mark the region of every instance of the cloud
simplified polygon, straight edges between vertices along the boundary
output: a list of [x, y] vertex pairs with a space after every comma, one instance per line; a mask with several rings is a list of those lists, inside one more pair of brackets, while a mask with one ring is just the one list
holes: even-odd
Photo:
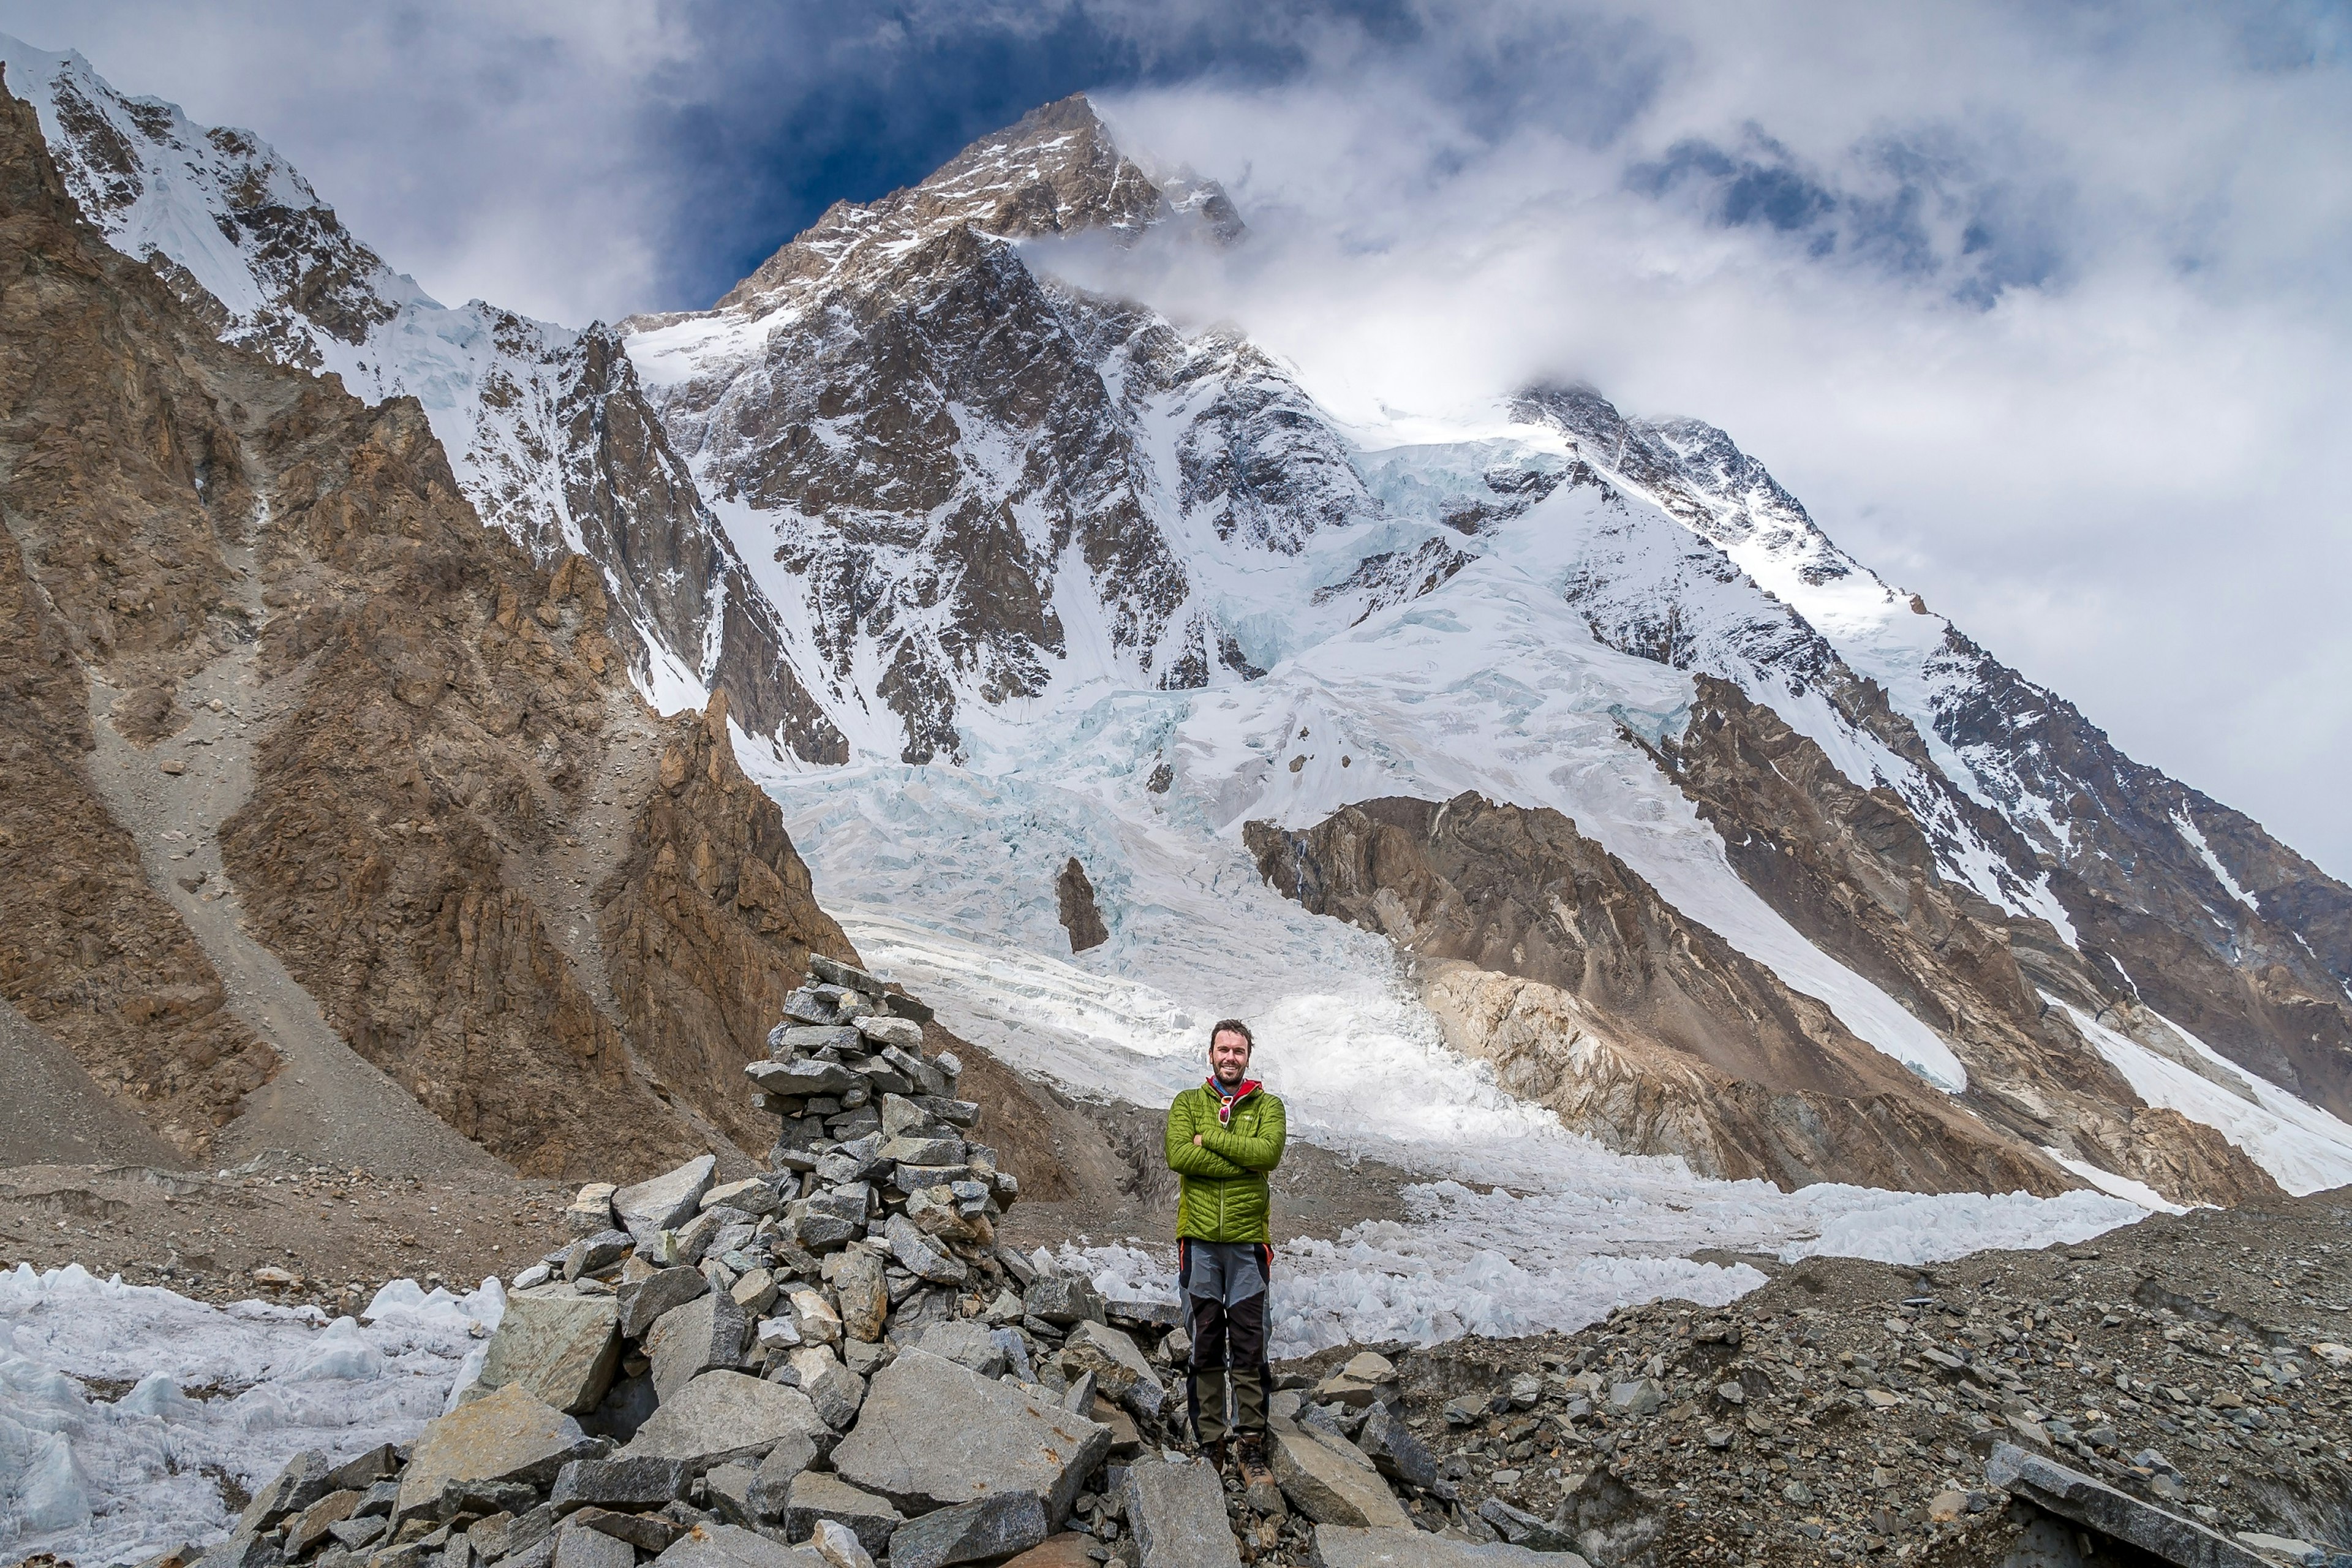
[[480, 6], [420, 0], [356, 13], [265, 2], [173, 12], [102, 0], [60, 8], [0, 0], [0, 26], [44, 47], [80, 47], [110, 79], [276, 142], [363, 237], [445, 299], [477, 294], [563, 321], [706, 303], [834, 199], [872, 199], [1038, 102], [1088, 88], [1130, 148], [1226, 182], [1254, 231], [1234, 253], [1064, 258], [1199, 321], [1233, 320], [1294, 361], [1339, 413], [1466, 407], [1535, 374], [1586, 374], [1631, 411], [1709, 418], [1765, 460], [1838, 540], [2105, 725], [2127, 750], [2254, 814], [2340, 875], [2352, 874], [2352, 823], [2336, 805], [2352, 757], [2352, 538], [2336, 454], [2352, 447], [2352, 26], [2330, 4], [1816, 5], [1370, 0], [1291, 7], [1223, 0], [923, 0], [775, 7], [712, 0]]

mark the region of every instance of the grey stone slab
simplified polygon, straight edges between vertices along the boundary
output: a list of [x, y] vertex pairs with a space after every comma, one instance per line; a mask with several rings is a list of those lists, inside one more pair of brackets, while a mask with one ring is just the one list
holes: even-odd
[[812, 987], [804, 986], [787, 995], [782, 1009], [788, 1024], [828, 1026], [836, 1022], [837, 1012], [833, 1001]]
[[849, 963], [812, 952], [808, 961], [808, 973], [821, 982], [854, 990], [877, 998], [887, 995], [887, 988], [876, 976]]
[[804, 1057], [789, 1060], [750, 1063], [744, 1070], [756, 1088], [766, 1093], [797, 1099], [838, 1096], [864, 1079], [840, 1064]]
[[852, 1486], [833, 1474], [805, 1470], [792, 1476], [782, 1510], [787, 1535], [796, 1540], [807, 1538], [820, 1521], [832, 1521], [848, 1528], [869, 1553], [879, 1554], [887, 1549], [893, 1533], [906, 1520], [888, 1500]]
[[961, 1284], [968, 1277], [969, 1268], [947, 1250], [946, 1246], [926, 1236], [902, 1214], [892, 1215], [883, 1231], [894, 1258], [911, 1272], [936, 1284]]
[[846, 1429], [856, 1419], [866, 1392], [864, 1382], [854, 1373], [827, 1347], [810, 1343], [790, 1352], [788, 1363], [799, 1379], [797, 1386], [810, 1399], [820, 1416], [835, 1431]]
[[1317, 1568], [1590, 1568], [1584, 1558], [1573, 1552], [1540, 1552], [1500, 1542], [1478, 1543], [1451, 1540], [1413, 1529], [1377, 1529], [1318, 1524], [1314, 1531], [1309, 1562]]
[[946, 1167], [965, 1163], [966, 1143], [959, 1138], [927, 1137], [901, 1134], [887, 1139], [879, 1148], [880, 1156], [898, 1164], [925, 1168]]
[[955, 1564], [994, 1561], [1044, 1542], [1050, 1531], [1041, 1501], [1034, 1493], [1007, 1491], [934, 1510], [901, 1525], [889, 1539], [890, 1568], [949, 1568]]
[[1239, 1552], [1229, 1524], [1223, 1485], [1214, 1466], [1196, 1458], [1173, 1463], [1152, 1458], [1128, 1467], [1119, 1494], [1128, 1523], [1140, 1552], [1140, 1568], [1240, 1568]]
[[1285, 1498], [1317, 1523], [1390, 1529], [1412, 1529], [1411, 1521], [1369, 1459], [1341, 1439], [1301, 1430], [1276, 1431], [1269, 1435], [1270, 1468]]
[[1357, 1446], [1383, 1475], [1423, 1489], [1433, 1488], [1439, 1477], [1435, 1459], [1425, 1446], [1387, 1405], [1372, 1405], [1357, 1436]]
[[565, 1465], [558, 1474], [549, 1501], [559, 1517], [593, 1506], [617, 1511], [646, 1511], [687, 1497], [691, 1477], [688, 1466], [681, 1459], [642, 1457], [574, 1461]]
[[702, 1194], [710, 1187], [717, 1159], [708, 1153], [657, 1177], [618, 1190], [612, 1198], [614, 1216], [641, 1247], [662, 1230], [683, 1225], [697, 1213]]
[[2265, 1560], [2245, 1547], [2199, 1524], [2134, 1498], [2091, 1477], [2007, 1443], [1996, 1443], [1986, 1461], [1986, 1482], [2021, 1497], [2043, 1510], [2131, 1544], [2185, 1568], [2263, 1568]]
[[334, 1468], [324, 1452], [308, 1449], [295, 1456], [281, 1470], [254, 1494], [231, 1533], [235, 1536], [250, 1536], [277, 1523], [288, 1515], [307, 1509], [332, 1489]]
[[851, 1020], [838, 1019], [831, 1025], [782, 1026], [769, 1035], [770, 1059], [780, 1062], [817, 1058], [819, 1053], [830, 1051], [838, 1057], [865, 1052], [866, 1045]]
[[996, 1377], [1006, 1369], [1007, 1362], [1003, 1348], [997, 1341], [993, 1331], [982, 1324], [966, 1319], [929, 1324], [916, 1342], [926, 1352], [965, 1367], [985, 1377]]
[[1554, 1553], [1571, 1551], [1577, 1541], [1569, 1526], [1557, 1524], [1491, 1496], [1478, 1506], [1477, 1515], [1507, 1542], [1538, 1552]]
[[573, 1241], [565, 1252], [562, 1273], [566, 1280], [576, 1280], [585, 1276], [599, 1274], [623, 1260], [634, 1247], [634, 1238], [625, 1231], [608, 1228]]
[[556, 1532], [552, 1568], [635, 1568], [635, 1553], [629, 1542], [580, 1524], [565, 1523]]
[[651, 1378], [658, 1399], [666, 1403], [695, 1378], [710, 1370], [739, 1366], [748, 1325], [741, 1308], [726, 1292], [708, 1291], [660, 1316], [646, 1337], [645, 1346], [652, 1363]]
[[1164, 1402], [1166, 1394], [1147, 1357], [1124, 1331], [1092, 1321], [1082, 1321], [1070, 1331], [1061, 1352], [1062, 1363], [1073, 1372], [1090, 1371], [1096, 1374], [1097, 1386], [1106, 1396], [1125, 1405], [1139, 1415], [1157, 1416]]
[[654, 1560], [664, 1568], [830, 1568], [812, 1548], [784, 1545], [751, 1530], [721, 1523], [698, 1524]]
[[950, 1080], [939, 1068], [918, 1054], [898, 1047], [886, 1047], [877, 1054], [908, 1080], [910, 1089], [923, 1095], [947, 1097], [951, 1091]]
[[867, 1040], [880, 1046], [895, 1047], [910, 1051], [919, 1050], [922, 1041], [922, 1026], [914, 1020], [887, 1016], [869, 1015], [856, 1019], [854, 1027]]
[[641, 1279], [621, 1285], [616, 1292], [619, 1329], [625, 1339], [641, 1340], [662, 1315], [709, 1291], [708, 1279], [693, 1267], [662, 1268]]
[[328, 1477], [329, 1489], [366, 1489], [398, 1475], [403, 1463], [395, 1447], [386, 1442], [366, 1450], [337, 1467]]
[[887, 1323], [888, 1300], [883, 1260], [867, 1247], [847, 1247], [826, 1260], [824, 1276], [835, 1291], [845, 1337], [872, 1344], [880, 1342]]
[[772, 1213], [779, 1206], [778, 1195], [773, 1182], [759, 1177], [753, 1177], [713, 1188], [705, 1194], [700, 1202], [703, 1208], [728, 1206], [756, 1216]]
[[703, 1479], [703, 1507], [728, 1523], [756, 1529], [764, 1522], [751, 1502], [756, 1473], [752, 1465], [738, 1459], [710, 1469]]
[[1069, 1276], [1040, 1274], [1024, 1291], [1024, 1304], [1027, 1314], [1060, 1327], [1069, 1327], [1081, 1321], [1106, 1322], [1105, 1302], [1087, 1279]]
[[732, 1459], [760, 1459], [786, 1444], [814, 1458], [832, 1436], [808, 1399], [798, 1391], [732, 1371], [717, 1370], [693, 1379], [674, 1397], [664, 1402], [616, 1458], [682, 1458], [696, 1474]]
[[551, 1407], [576, 1415], [593, 1412], [611, 1385], [618, 1363], [620, 1342], [616, 1298], [609, 1295], [575, 1295], [567, 1286], [513, 1292], [488, 1348], [479, 1380], [489, 1390], [516, 1383]]
[[593, 1445], [576, 1420], [541, 1401], [519, 1384], [509, 1384], [427, 1423], [417, 1438], [403, 1478], [394, 1516], [404, 1518], [436, 1506], [445, 1484], [452, 1480], [548, 1484], [567, 1461], [583, 1456]]
[[1083, 1480], [1108, 1452], [1111, 1429], [917, 1348], [909, 1348], [873, 1378], [859, 1421], [833, 1454], [833, 1468], [846, 1482], [882, 1496], [908, 1511], [951, 1506], [999, 1492], [1028, 1492], [1040, 1499], [1048, 1525], [1059, 1526]]

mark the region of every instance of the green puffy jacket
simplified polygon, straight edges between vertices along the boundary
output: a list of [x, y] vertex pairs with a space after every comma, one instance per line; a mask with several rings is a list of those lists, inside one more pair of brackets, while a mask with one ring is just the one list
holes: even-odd
[[1246, 1093], [1234, 1108], [1226, 1124], [1220, 1125], [1217, 1095], [1204, 1085], [1180, 1093], [1171, 1107], [1165, 1130], [1168, 1165], [1180, 1175], [1179, 1237], [1222, 1243], [1270, 1242], [1270, 1194], [1267, 1174], [1280, 1163], [1286, 1139], [1285, 1110], [1279, 1099], [1261, 1089]]

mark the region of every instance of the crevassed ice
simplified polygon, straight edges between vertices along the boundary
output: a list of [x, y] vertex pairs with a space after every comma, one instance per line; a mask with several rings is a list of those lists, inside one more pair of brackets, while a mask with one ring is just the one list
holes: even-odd
[[[77, 1265], [42, 1273], [22, 1264], [0, 1277], [0, 1552], [12, 1559], [47, 1551], [82, 1563], [135, 1562], [182, 1542], [204, 1542], [225, 1534], [232, 1522], [215, 1477], [227, 1476], [250, 1491], [309, 1447], [346, 1458], [382, 1442], [406, 1442], [446, 1404], [502, 1314], [505, 1295], [495, 1279], [462, 1296], [394, 1280], [370, 1303], [369, 1323], [256, 1301], [216, 1308], [161, 1289], [99, 1279]], [[91, 1395], [83, 1379], [136, 1383], [111, 1405]]]

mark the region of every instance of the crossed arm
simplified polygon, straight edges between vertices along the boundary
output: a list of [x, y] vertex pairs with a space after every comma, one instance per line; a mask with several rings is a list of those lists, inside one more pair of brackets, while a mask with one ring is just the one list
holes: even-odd
[[1270, 1172], [1279, 1165], [1286, 1141], [1286, 1120], [1278, 1100], [1268, 1105], [1260, 1119], [1261, 1132], [1255, 1137], [1241, 1135], [1219, 1125], [1214, 1120], [1199, 1118], [1187, 1101], [1171, 1108], [1166, 1130], [1166, 1154], [1171, 1168], [1182, 1174], [1206, 1179], [1226, 1179]]

